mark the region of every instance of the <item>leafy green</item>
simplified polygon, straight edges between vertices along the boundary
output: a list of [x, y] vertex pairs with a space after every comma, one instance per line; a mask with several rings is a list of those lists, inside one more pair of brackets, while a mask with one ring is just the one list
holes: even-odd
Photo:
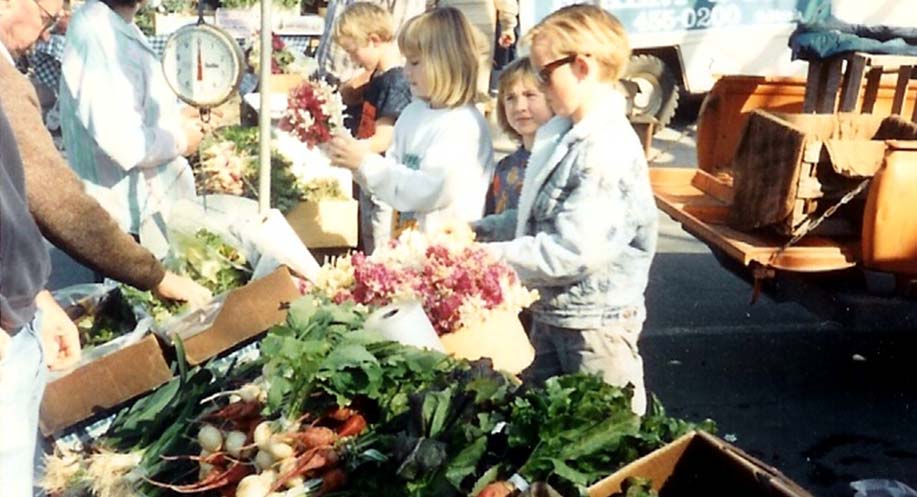
[[[224, 141], [229, 141], [235, 144], [235, 152], [245, 159], [245, 167], [243, 177], [243, 196], [257, 200], [259, 196], [259, 185], [260, 165], [258, 159], [260, 146], [259, 129], [255, 127], [229, 126], [218, 129], [207, 137], [202, 143], [198, 150], [206, 150], [216, 143]], [[302, 198], [303, 194], [296, 185], [296, 179], [290, 170], [291, 163], [274, 150], [271, 156], [271, 205], [286, 213], [298, 204]], [[199, 178], [201, 173], [200, 168], [192, 168]]]
[[86, 313], [77, 318], [75, 322], [80, 335], [80, 344], [85, 348], [101, 345], [130, 332], [137, 326], [137, 320], [132, 309], [118, 289], [114, 289], [94, 306], [81, 310]]
[[338, 181], [332, 178], [316, 178], [301, 187], [301, 199], [304, 201], [318, 202], [324, 200], [340, 200], [349, 198], [343, 192]]
[[[687, 422], [666, 417], [664, 411], [655, 398], [649, 411], [642, 419], [630, 411], [631, 388], [622, 389], [606, 384], [599, 377], [583, 374], [576, 374], [548, 379], [543, 388], [530, 390], [514, 400], [510, 418], [509, 445], [518, 450], [535, 447], [520, 468], [519, 473], [530, 481], [543, 480], [550, 483], [564, 495], [585, 494], [586, 487], [628, 462], [656, 449], [698, 426]], [[700, 426], [712, 430], [712, 422], [707, 422]]]
[[[243, 286], [250, 278], [252, 270], [245, 258], [238, 250], [227, 244], [217, 235], [202, 228], [193, 235], [175, 234], [165, 263], [166, 267], [178, 274], [186, 276], [206, 287], [216, 296], [231, 289]], [[133, 306], [142, 308], [160, 325], [186, 308], [185, 304], [179, 302], [161, 299], [148, 291], [142, 291], [123, 284], [120, 289], [126, 300]]]
[[658, 497], [659, 494], [653, 489], [651, 480], [639, 477], [628, 477], [621, 483], [621, 491], [613, 494], [609, 497]]

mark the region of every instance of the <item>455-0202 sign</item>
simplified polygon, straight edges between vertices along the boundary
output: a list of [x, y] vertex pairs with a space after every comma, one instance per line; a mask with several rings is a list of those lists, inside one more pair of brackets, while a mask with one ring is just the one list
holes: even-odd
[[[676, 32], [755, 25], [789, 24], [824, 16], [830, 8], [830, 0], [597, 0], [592, 2], [613, 13], [631, 34]], [[575, 0], [539, 0], [528, 3], [533, 12], [531, 20], [535, 22], [552, 11], [569, 4], [579, 3]]]

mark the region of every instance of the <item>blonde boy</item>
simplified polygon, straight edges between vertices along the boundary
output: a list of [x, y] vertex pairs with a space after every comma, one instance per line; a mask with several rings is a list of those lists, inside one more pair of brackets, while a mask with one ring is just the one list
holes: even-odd
[[[358, 2], [347, 7], [336, 22], [333, 34], [335, 41], [346, 51], [353, 61], [361, 66], [371, 75], [370, 80], [363, 92], [361, 117], [355, 135], [371, 152], [382, 154], [391, 147], [395, 123], [403, 110], [412, 101], [410, 85], [404, 73], [401, 55], [395, 41], [392, 17], [388, 11], [372, 3]], [[391, 207], [372, 196], [360, 192], [362, 242], [364, 251], [369, 254], [377, 247], [387, 242], [391, 237], [393, 211]]]
[[642, 361], [637, 344], [645, 315], [644, 294], [657, 238], [657, 215], [642, 147], [626, 118], [624, 98], [615, 90], [631, 50], [619, 20], [600, 8], [587, 5], [573, 5], [554, 12], [531, 30], [523, 41], [531, 45], [530, 56], [555, 117], [537, 132], [515, 216], [484, 218], [475, 229], [491, 233], [514, 230], [515, 240], [489, 245], [495, 254], [513, 265], [523, 282], [539, 291], [542, 297], [533, 307], [532, 340], [537, 352], [535, 362], [526, 374], [529, 380], [540, 381], [554, 374], [583, 371], [601, 375], [608, 384], [634, 387], [632, 410], [642, 414], [646, 408]]

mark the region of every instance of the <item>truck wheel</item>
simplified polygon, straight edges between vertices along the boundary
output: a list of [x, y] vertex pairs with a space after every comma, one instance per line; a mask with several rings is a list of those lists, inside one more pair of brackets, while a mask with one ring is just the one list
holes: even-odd
[[678, 90], [674, 75], [662, 59], [651, 55], [636, 55], [631, 57], [626, 73], [623, 79], [631, 84], [624, 86], [633, 89], [631, 97], [634, 117], [655, 117], [660, 128], [666, 126], [671, 120], [675, 113], [678, 103]]

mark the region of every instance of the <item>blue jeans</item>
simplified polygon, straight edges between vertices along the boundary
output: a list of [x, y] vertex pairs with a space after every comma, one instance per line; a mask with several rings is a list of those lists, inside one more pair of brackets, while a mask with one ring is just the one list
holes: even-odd
[[39, 334], [41, 323], [39, 311], [30, 325], [23, 327], [11, 340], [4, 358], [0, 362], [0, 492], [5, 497], [31, 497], [33, 493], [33, 466], [36, 447], [40, 404], [45, 387], [48, 373]]

